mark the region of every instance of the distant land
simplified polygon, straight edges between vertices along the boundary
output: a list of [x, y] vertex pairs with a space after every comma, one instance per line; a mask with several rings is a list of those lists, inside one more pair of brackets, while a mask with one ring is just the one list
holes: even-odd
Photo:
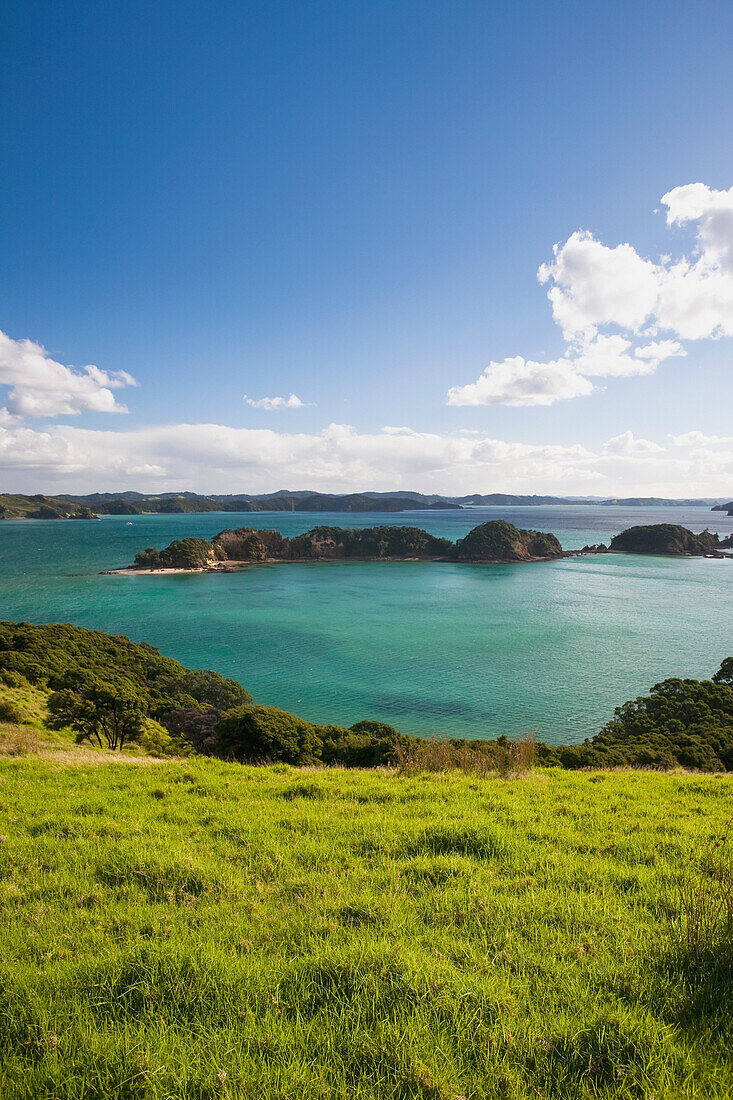
[[0, 494], [0, 519], [92, 519], [99, 515], [133, 515], [151, 513], [166, 514], [220, 512], [343, 512], [364, 513], [456, 509], [464, 507], [575, 505], [641, 507], [712, 507], [712, 511], [725, 511], [733, 515], [733, 501], [726, 503], [720, 498], [683, 498], [675, 499], [655, 497], [607, 498], [494, 493], [451, 496], [404, 491], [343, 494], [318, 493], [310, 490], [279, 490], [268, 494], [199, 494], [191, 492], [171, 492], [147, 495], [133, 491], [95, 493], [84, 495]]

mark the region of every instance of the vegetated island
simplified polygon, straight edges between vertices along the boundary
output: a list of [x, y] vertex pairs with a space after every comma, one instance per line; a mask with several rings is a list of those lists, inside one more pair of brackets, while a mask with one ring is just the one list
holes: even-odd
[[643, 526], [634, 526], [625, 530], [611, 540], [609, 551], [651, 555], [730, 557], [724, 551], [733, 548], [733, 536], [722, 539], [715, 533], [705, 530], [697, 535], [683, 526], [668, 524], [658, 524]]
[[728, 557], [726, 550], [733, 547], [733, 536], [723, 540], [709, 530], [697, 535], [680, 526], [664, 524], [631, 528], [614, 537], [610, 544], [587, 545], [578, 550], [564, 551], [555, 534], [517, 528], [503, 519], [480, 524], [455, 543], [415, 527], [393, 526], [359, 529], [320, 526], [290, 539], [278, 531], [243, 528], [221, 531], [211, 541], [197, 538], [175, 540], [162, 550], [151, 547], [139, 552], [131, 566], [103, 572], [110, 573], [154, 573], [170, 571], [201, 572], [230, 572], [255, 564], [337, 561], [421, 561], [483, 563], [537, 562], [584, 555], [622, 552], [663, 555]]
[[136, 554], [134, 564], [126, 569], [106, 572], [156, 572], [166, 570], [214, 572], [229, 571], [260, 563], [334, 561], [398, 561], [402, 560], [476, 562], [512, 562], [549, 560], [562, 557], [564, 552], [558, 539], [550, 533], [519, 529], [504, 520], [482, 523], [456, 543], [411, 526], [383, 526], [356, 530], [322, 525], [290, 539], [276, 530], [260, 530], [249, 528], [222, 531], [210, 541], [196, 538], [175, 540], [163, 550], [149, 548]]

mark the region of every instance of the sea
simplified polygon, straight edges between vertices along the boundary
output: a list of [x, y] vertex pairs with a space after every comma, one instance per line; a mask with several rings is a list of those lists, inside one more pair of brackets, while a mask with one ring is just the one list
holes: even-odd
[[314, 722], [348, 726], [363, 718], [380, 719], [411, 735], [477, 738], [534, 734], [548, 743], [575, 743], [595, 734], [619, 705], [667, 677], [709, 678], [733, 649], [733, 560], [605, 555], [529, 564], [478, 565], [423, 562], [263, 564], [233, 574], [136, 576], [102, 575], [102, 571], [129, 564], [138, 550], [190, 536], [209, 538], [226, 527], [275, 528], [289, 536], [323, 524], [339, 526], [413, 525], [455, 540], [486, 519], [505, 519], [520, 527], [555, 532], [566, 550], [607, 541], [616, 533], [634, 524], [679, 523], [697, 532], [707, 527], [725, 536], [733, 532], [733, 518], [706, 508], [579, 506], [465, 508], [459, 511], [413, 511], [401, 513], [220, 513], [110, 517], [89, 521], [3, 521], [0, 525], [0, 619], [69, 623], [147, 641], [188, 666], [213, 669], [240, 681], [260, 703], [277, 705]]

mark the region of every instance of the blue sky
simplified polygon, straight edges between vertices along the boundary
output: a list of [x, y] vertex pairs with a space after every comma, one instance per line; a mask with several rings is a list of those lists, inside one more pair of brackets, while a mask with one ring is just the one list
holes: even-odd
[[[733, 165], [733, 11], [729, 3], [607, 3], [339, 2], [52, 4], [5, 4], [0, 221], [5, 257], [0, 273], [0, 383], [3, 481], [6, 489], [190, 488], [241, 492], [288, 487], [624, 493], [733, 495], [733, 448], [727, 411], [732, 405]], [[624, 293], [651, 302], [645, 316], [631, 316]], [[293, 395], [302, 407], [258, 407], [254, 402]], [[543, 285], [536, 274], [560, 243], [559, 259]], [[567, 330], [568, 303], [586, 302]], [[627, 243], [634, 255], [610, 253]]]

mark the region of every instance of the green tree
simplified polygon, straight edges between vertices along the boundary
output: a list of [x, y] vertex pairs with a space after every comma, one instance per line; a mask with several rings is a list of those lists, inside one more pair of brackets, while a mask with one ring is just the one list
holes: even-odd
[[719, 670], [713, 677], [713, 682], [720, 685], [733, 687], [733, 657], [728, 657], [723, 661]]
[[144, 730], [145, 720], [144, 702], [131, 683], [119, 682], [106, 682], [90, 674], [73, 674], [67, 678], [67, 684], [51, 694], [48, 701], [49, 718], [46, 722], [51, 729], [71, 728], [77, 732], [77, 741], [87, 740], [112, 750], [121, 750], [125, 742], [137, 739]]
[[317, 764], [321, 757], [321, 741], [313, 725], [279, 708], [255, 705], [234, 707], [223, 715], [216, 727], [218, 755], [243, 762], [259, 763], [266, 762], [284, 762], [299, 765]]

